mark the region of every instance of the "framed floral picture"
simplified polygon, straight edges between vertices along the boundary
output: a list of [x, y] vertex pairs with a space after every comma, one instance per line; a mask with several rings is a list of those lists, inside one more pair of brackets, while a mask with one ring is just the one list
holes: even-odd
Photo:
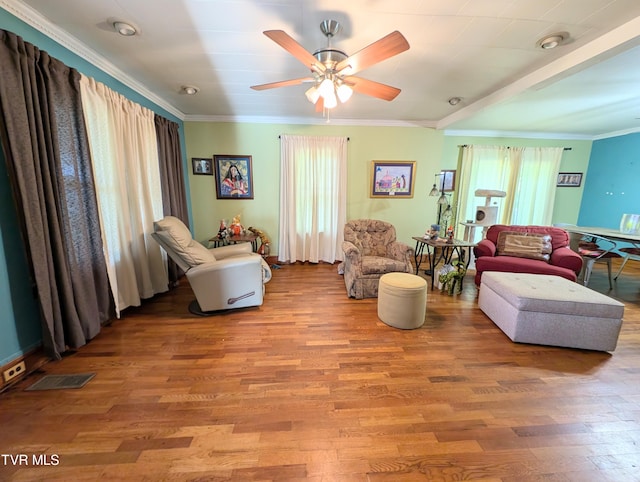
[[216, 194], [218, 199], [254, 199], [253, 186], [252, 157], [241, 155], [213, 155], [213, 165], [215, 174], [216, 188]]
[[372, 161], [370, 195], [370, 197], [386, 197], [409, 198], [413, 198], [416, 166], [416, 161]]

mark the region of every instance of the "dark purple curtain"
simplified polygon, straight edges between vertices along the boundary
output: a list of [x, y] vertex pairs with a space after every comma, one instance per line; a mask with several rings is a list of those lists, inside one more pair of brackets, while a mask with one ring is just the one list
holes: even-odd
[[98, 334], [102, 324], [111, 317], [113, 309], [103, 252], [88, 143], [83, 117], [79, 83], [81, 74], [12, 33], [0, 29], [0, 138], [5, 157], [43, 319], [43, 343], [48, 355], [55, 359], [69, 349], [76, 349]]
[[[182, 158], [180, 146], [179, 128], [178, 124], [155, 114], [155, 128], [157, 137], [163, 204], [163, 212], [165, 216], [171, 215], [180, 219], [189, 227], [185, 184]], [[175, 285], [177, 281], [184, 273], [172, 260], [168, 261], [170, 284]]]

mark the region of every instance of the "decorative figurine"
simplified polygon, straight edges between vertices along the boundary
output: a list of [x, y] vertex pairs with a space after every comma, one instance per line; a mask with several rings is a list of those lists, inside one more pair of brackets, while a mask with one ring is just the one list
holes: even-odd
[[436, 240], [439, 236], [440, 226], [437, 224], [432, 224], [429, 230], [426, 231], [424, 237], [425, 239]]
[[270, 241], [264, 232], [257, 228], [249, 227], [248, 230], [260, 238], [261, 244], [258, 249], [258, 253], [264, 257], [269, 256], [270, 252]]
[[234, 236], [239, 236], [243, 234], [244, 230], [240, 222], [240, 215], [238, 214], [233, 218], [232, 223], [230, 227], [231, 234]]
[[441, 286], [441, 291], [446, 292], [450, 295], [453, 295], [456, 285], [458, 285], [457, 293], [462, 294], [462, 282], [466, 274], [466, 269], [464, 263], [460, 262], [454, 267], [448, 265], [449, 269], [444, 272], [442, 268], [438, 279]]
[[453, 244], [454, 231], [452, 226], [449, 226], [446, 231], [447, 241], [448, 244]]
[[229, 231], [227, 225], [227, 223], [225, 219], [221, 219], [220, 222], [219, 231], [217, 235], [217, 238], [224, 241], [225, 240], [229, 237]]

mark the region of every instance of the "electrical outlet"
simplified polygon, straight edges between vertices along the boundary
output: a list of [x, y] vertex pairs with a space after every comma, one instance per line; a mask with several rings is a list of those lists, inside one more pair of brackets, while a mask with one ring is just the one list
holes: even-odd
[[3, 372], [3, 377], [5, 382], [8, 382], [13, 379], [21, 375], [26, 372], [26, 366], [24, 361], [21, 361]]

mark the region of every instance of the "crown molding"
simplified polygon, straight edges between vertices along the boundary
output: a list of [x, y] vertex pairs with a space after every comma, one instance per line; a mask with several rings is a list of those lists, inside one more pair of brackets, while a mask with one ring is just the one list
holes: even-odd
[[600, 140], [608, 138], [617, 137], [626, 135], [640, 132], [640, 127], [636, 127], [638, 128], [634, 128], [623, 130], [607, 133], [598, 135], [593, 137], [593, 140]]
[[185, 114], [154, 93], [149, 90], [142, 84], [131, 77], [93, 50], [88, 47], [64, 30], [52, 23], [31, 7], [18, 0], [0, 0], [0, 7], [51, 39], [130, 88], [183, 121]]
[[267, 116], [220, 116], [198, 115], [185, 115], [182, 121], [199, 122], [245, 123], [270, 124], [287, 124], [345, 126], [378, 127], [411, 127], [434, 128], [436, 123], [430, 122], [411, 122], [394, 120], [378, 119], [346, 119], [318, 117], [289, 117]]
[[593, 141], [623, 136], [640, 132], [640, 127], [634, 128], [595, 135], [589, 135], [565, 133], [504, 131], [468, 130], [458, 130], [448, 129], [444, 130], [444, 136], [473, 137], [501, 137], [514, 138], [537, 139], [546, 139], [551, 140], [555, 139], [570, 140], [582, 140]]
[[594, 137], [590, 135], [575, 134], [567, 133], [545, 132], [504, 131], [472, 130], [459, 130], [447, 129], [443, 131], [445, 136], [476, 137], [500, 137], [513, 138], [536, 139], [547, 139], [551, 140], [555, 139], [570, 140], [585, 140], [590, 141], [594, 139]]

